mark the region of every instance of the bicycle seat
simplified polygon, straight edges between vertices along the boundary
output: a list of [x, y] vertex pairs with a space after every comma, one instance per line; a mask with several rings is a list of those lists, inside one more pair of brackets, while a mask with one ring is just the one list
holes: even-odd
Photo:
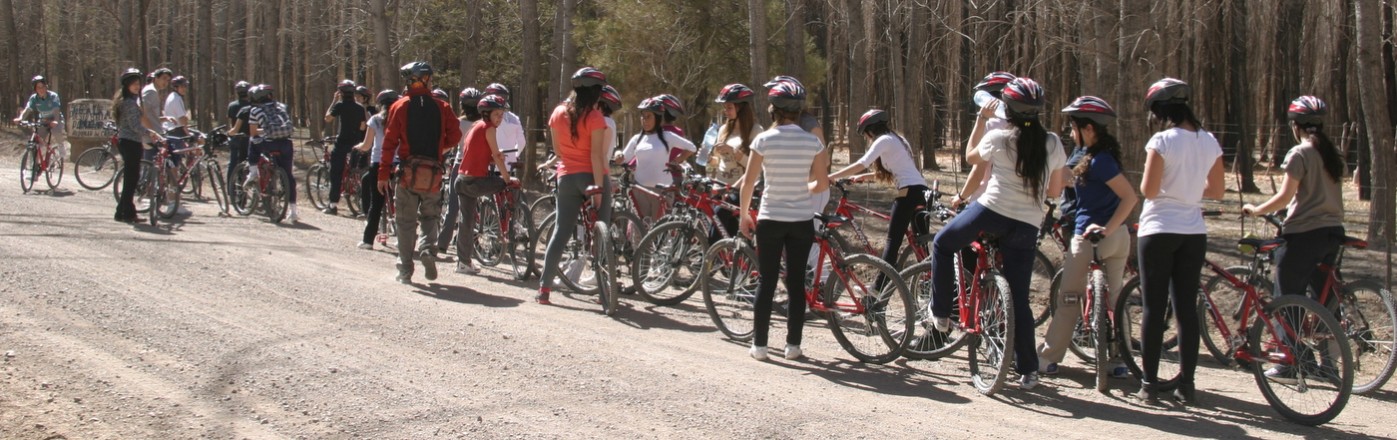
[[1343, 246], [1352, 248], [1357, 249], [1366, 249], [1368, 246], [1368, 242], [1365, 240], [1350, 236], [1345, 236], [1343, 242]]
[[850, 218], [834, 214], [815, 213], [815, 219], [819, 220], [825, 227], [827, 229], [836, 229], [845, 223], [846, 223], [852, 220]]
[[1253, 252], [1269, 253], [1285, 245], [1285, 239], [1281, 238], [1266, 239], [1256, 238], [1244, 238], [1237, 241], [1239, 246], [1245, 251], [1248, 246]]
[[1096, 230], [1094, 231], [1088, 232], [1085, 236], [1086, 239], [1093, 243], [1097, 243], [1104, 238], [1104, 232], [1100, 230]]

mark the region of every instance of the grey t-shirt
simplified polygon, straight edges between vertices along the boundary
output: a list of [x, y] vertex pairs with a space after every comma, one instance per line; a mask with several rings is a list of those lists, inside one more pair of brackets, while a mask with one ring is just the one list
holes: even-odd
[[[147, 85], [142, 89], [141, 96], [141, 104], [142, 110], [147, 118], [154, 126], [154, 130], [162, 134], [164, 133], [161, 121], [161, 117], [163, 114], [163, 106], [164, 100], [159, 92], [153, 83]], [[152, 142], [152, 140], [147, 140], [147, 142]]]
[[1300, 181], [1298, 189], [1293, 199], [1287, 206], [1288, 214], [1283, 223], [1283, 232], [1287, 234], [1305, 232], [1326, 227], [1342, 226], [1343, 205], [1339, 183], [1326, 172], [1321, 155], [1314, 146], [1307, 142], [1296, 146], [1288, 153], [1282, 166], [1288, 177]]

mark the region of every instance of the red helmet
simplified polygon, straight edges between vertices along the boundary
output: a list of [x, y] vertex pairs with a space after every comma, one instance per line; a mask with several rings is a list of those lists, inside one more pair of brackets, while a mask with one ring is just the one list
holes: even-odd
[[781, 75], [775, 77], [763, 85], [769, 89], [782, 82], [791, 82], [802, 87], [803, 89], [803, 84], [797, 79], [791, 76]]
[[472, 87], [469, 87], [462, 90], [458, 96], [458, 99], [462, 108], [472, 108], [476, 107], [480, 99], [486, 95], [486, 94]]
[[715, 102], [720, 103], [729, 103], [750, 102], [755, 93], [745, 85], [741, 84], [729, 84], [721, 89]]
[[571, 79], [573, 88], [578, 88], [605, 85], [607, 81], [604, 73], [592, 67], [583, 67], [574, 73]]
[[511, 96], [511, 92], [505, 85], [498, 83], [491, 83], [482, 90], [481, 92], [486, 95], [499, 95], [507, 99]]
[[349, 79], [345, 79], [338, 83], [337, 90], [342, 93], [352, 93], [356, 91], [357, 86], [355, 82]]
[[608, 107], [609, 111], [615, 111], [621, 109], [621, 97], [618, 91], [612, 86], [608, 84], [603, 86], [600, 102]]
[[1167, 77], [1156, 82], [1149, 87], [1144, 103], [1147, 109], [1151, 108], [1155, 102], [1168, 103], [1184, 103], [1188, 101], [1191, 93], [1191, 86], [1180, 80]]
[[483, 113], [491, 110], [502, 109], [507, 111], [510, 107], [507, 101], [502, 97], [498, 95], [487, 95], [480, 98], [476, 105], [477, 110]]
[[1005, 85], [1001, 93], [1001, 99], [1007, 106], [1010, 113], [1026, 116], [1033, 116], [1039, 113], [1044, 104], [1044, 90], [1035, 80], [1019, 76]]
[[1310, 95], [1306, 95], [1295, 99], [1290, 104], [1287, 111], [1287, 119], [1302, 124], [1319, 125], [1323, 123], [1323, 117], [1327, 112], [1327, 106], [1324, 101], [1316, 97]]
[[1111, 106], [1101, 98], [1093, 96], [1083, 96], [1076, 99], [1066, 107], [1060, 111], [1072, 117], [1089, 119], [1098, 124], [1103, 126], [1111, 124], [1116, 119], [1117, 114]]
[[657, 98], [646, 98], [640, 102], [637, 108], [643, 112], [648, 112], [653, 113], [657, 116], [661, 116], [666, 112], [666, 108], [663, 102]]
[[868, 127], [878, 123], [885, 123], [889, 121], [888, 113], [880, 109], [871, 109], [860, 117], [857, 130], [861, 132], [865, 131]]
[[663, 104], [669, 117], [676, 119], [684, 115], [685, 111], [681, 101], [676, 96], [669, 94], [664, 94], [653, 97]]
[[356, 86], [355, 93], [367, 99], [371, 97], [371, 92], [369, 88], [362, 85]]
[[781, 82], [772, 87], [768, 93], [768, 98], [772, 106], [778, 109], [789, 111], [800, 111], [803, 107], [806, 96], [806, 92], [804, 88], [797, 83], [789, 82]]
[[973, 90], [981, 90], [989, 92], [997, 92], [1002, 90], [1010, 82], [1017, 78], [1016, 76], [1010, 73], [1002, 71], [995, 71], [985, 76], [979, 83], [974, 86]]

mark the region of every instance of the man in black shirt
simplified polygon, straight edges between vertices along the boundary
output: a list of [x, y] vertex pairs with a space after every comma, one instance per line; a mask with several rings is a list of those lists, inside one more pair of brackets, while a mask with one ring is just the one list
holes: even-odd
[[[227, 111], [229, 130], [229, 158], [226, 182], [241, 182], [241, 180], [235, 180], [233, 165], [246, 161], [249, 146], [248, 121], [249, 112], [243, 111], [251, 104], [248, 95], [250, 84], [245, 81], [238, 81], [234, 86], [236, 99], [228, 104]], [[229, 188], [229, 197], [231, 197], [231, 188]]]
[[338, 118], [340, 128], [330, 158], [330, 183], [329, 206], [322, 212], [332, 215], [336, 214], [346, 170], [346, 160], [353, 147], [363, 141], [366, 129], [367, 113], [364, 107], [356, 101], [356, 85], [353, 81], [346, 79], [339, 84], [338, 89], [339, 100], [329, 110], [325, 116], [325, 122], [329, 123]]

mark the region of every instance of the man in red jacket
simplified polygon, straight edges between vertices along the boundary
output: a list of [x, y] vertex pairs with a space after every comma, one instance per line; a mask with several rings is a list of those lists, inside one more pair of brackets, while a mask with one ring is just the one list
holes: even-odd
[[[457, 144], [462, 136], [457, 119], [449, 104], [432, 96], [432, 69], [427, 63], [418, 61], [403, 66], [400, 71], [408, 86], [407, 94], [389, 107], [379, 170], [379, 192], [386, 194], [396, 158], [401, 164], [400, 179], [395, 195], [396, 222], [398, 243], [397, 281], [409, 285], [414, 268], [412, 257], [417, 256], [422, 263], [426, 280], [436, 280], [436, 238], [440, 228], [441, 194], [440, 190], [443, 155]], [[420, 241], [416, 228], [421, 224]]]

